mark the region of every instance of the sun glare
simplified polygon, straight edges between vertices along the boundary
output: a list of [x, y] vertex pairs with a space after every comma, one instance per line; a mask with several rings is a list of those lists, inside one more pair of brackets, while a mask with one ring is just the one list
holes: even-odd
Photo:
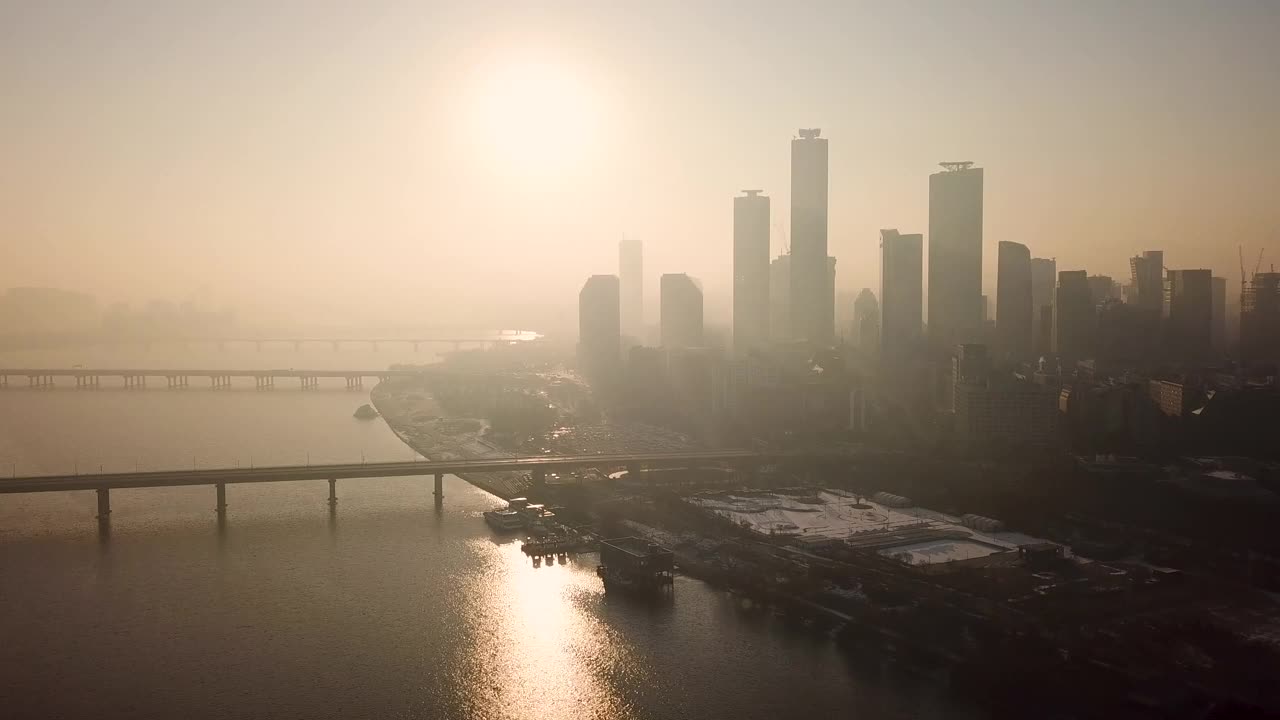
[[488, 149], [495, 167], [512, 174], [552, 177], [578, 170], [590, 156], [598, 127], [600, 110], [598, 102], [581, 77], [562, 66], [545, 62], [526, 61], [492, 67], [481, 73], [474, 87], [475, 128], [481, 132], [480, 140]]

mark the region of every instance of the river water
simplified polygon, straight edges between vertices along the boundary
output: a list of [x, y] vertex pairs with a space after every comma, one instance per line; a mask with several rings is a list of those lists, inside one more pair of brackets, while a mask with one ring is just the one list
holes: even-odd
[[[729, 594], [688, 578], [678, 577], [671, 600], [656, 604], [605, 595], [594, 573], [595, 557], [535, 568], [519, 551], [518, 540], [494, 536], [480, 516], [500, 501], [457, 478], [447, 477], [443, 508], [433, 507], [430, 479], [339, 480], [337, 511], [330, 513], [324, 481], [228, 487], [229, 519], [218, 525], [212, 488], [113, 490], [110, 533], [98, 534], [93, 492], [0, 496], [0, 716], [7, 718], [595, 718], [956, 717], [962, 714], [938, 692], [886, 669], [848, 661], [823, 634], [796, 629]], [[351, 412], [369, 398], [367, 391], [345, 391], [341, 381], [307, 393], [285, 384], [270, 392], [197, 389], [134, 391], [113, 387], [105, 377], [102, 390], [0, 391], [0, 475], [332, 461], [409, 459], [414, 454], [380, 421], [355, 421]], [[384, 367], [392, 362], [425, 361], [410, 348], [264, 349], [159, 348], [0, 354], [0, 366], [65, 364], [202, 367]]]

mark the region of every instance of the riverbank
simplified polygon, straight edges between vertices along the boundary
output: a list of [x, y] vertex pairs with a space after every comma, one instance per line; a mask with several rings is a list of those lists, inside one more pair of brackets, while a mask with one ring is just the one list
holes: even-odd
[[[479, 419], [447, 417], [432, 397], [428, 388], [412, 381], [383, 381], [370, 391], [371, 402], [395, 434], [408, 446], [430, 460], [453, 460], [515, 457], [512, 453], [503, 450], [482, 439], [486, 424]], [[458, 474], [466, 481], [505, 500], [525, 494], [530, 482], [524, 473], [512, 472]]]

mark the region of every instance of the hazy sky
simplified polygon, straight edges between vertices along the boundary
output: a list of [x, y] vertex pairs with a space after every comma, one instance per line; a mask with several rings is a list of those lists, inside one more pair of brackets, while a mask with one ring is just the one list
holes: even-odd
[[843, 290], [877, 285], [878, 228], [927, 231], [927, 177], [941, 160], [973, 160], [986, 169], [986, 286], [993, 286], [996, 242], [1016, 240], [1067, 268], [1126, 276], [1129, 254], [1162, 247], [1171, 268], [1207, 266], [1236, 282], [1238, 245], [1280, 253], [1280, 2], [768, 2], [526, 3], [391, 1], [0, 0], [0, 284], [83, 287], [104, 299], [185, 298], [202, 285], [214, 301], [413, 316], [473, 307], [478, 318], [510, 325], [572, 320], [577, 291], [587, 273], [615, 271], [617, 242], [625, 232], [645, 241], [648, 300], [656, 301], [657, 273], [685, 271], [704, 280], [709, 314], [727, 307], [733, 196], [741, 188], [763, 188], [773, 199], [776, 253], [788, 225], [788, 141], [798, 127], [821, 127], [831, 147], [830, 242]]

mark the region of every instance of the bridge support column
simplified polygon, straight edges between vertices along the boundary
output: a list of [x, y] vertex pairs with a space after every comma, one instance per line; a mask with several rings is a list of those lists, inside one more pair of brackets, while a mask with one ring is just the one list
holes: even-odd
[[215, 484], [216, 494], [216, 504], [215, 511], [220, 517], [225, 516], [227, 507], [226, 498], [226, 486], [222, 483]]
[[0, 375], [0, 388], [8, 388], [8, 375]]
[[436, 473], [434, 476], [434, 497], [437, 504], [441, 503], [443, 499], [443, 479], [444, 475], [441, 473]]
[[336, 487], [336, 478], [331, 478], [328, 480], [329, 488], [329, 492], [328, 503], [331, 509], [337, 505]]
[[110, 501], [110, 488], [99, 488], [96, 490], [97, 496], [97, 518], [101, 524], [107, 521], [111, 512]]

